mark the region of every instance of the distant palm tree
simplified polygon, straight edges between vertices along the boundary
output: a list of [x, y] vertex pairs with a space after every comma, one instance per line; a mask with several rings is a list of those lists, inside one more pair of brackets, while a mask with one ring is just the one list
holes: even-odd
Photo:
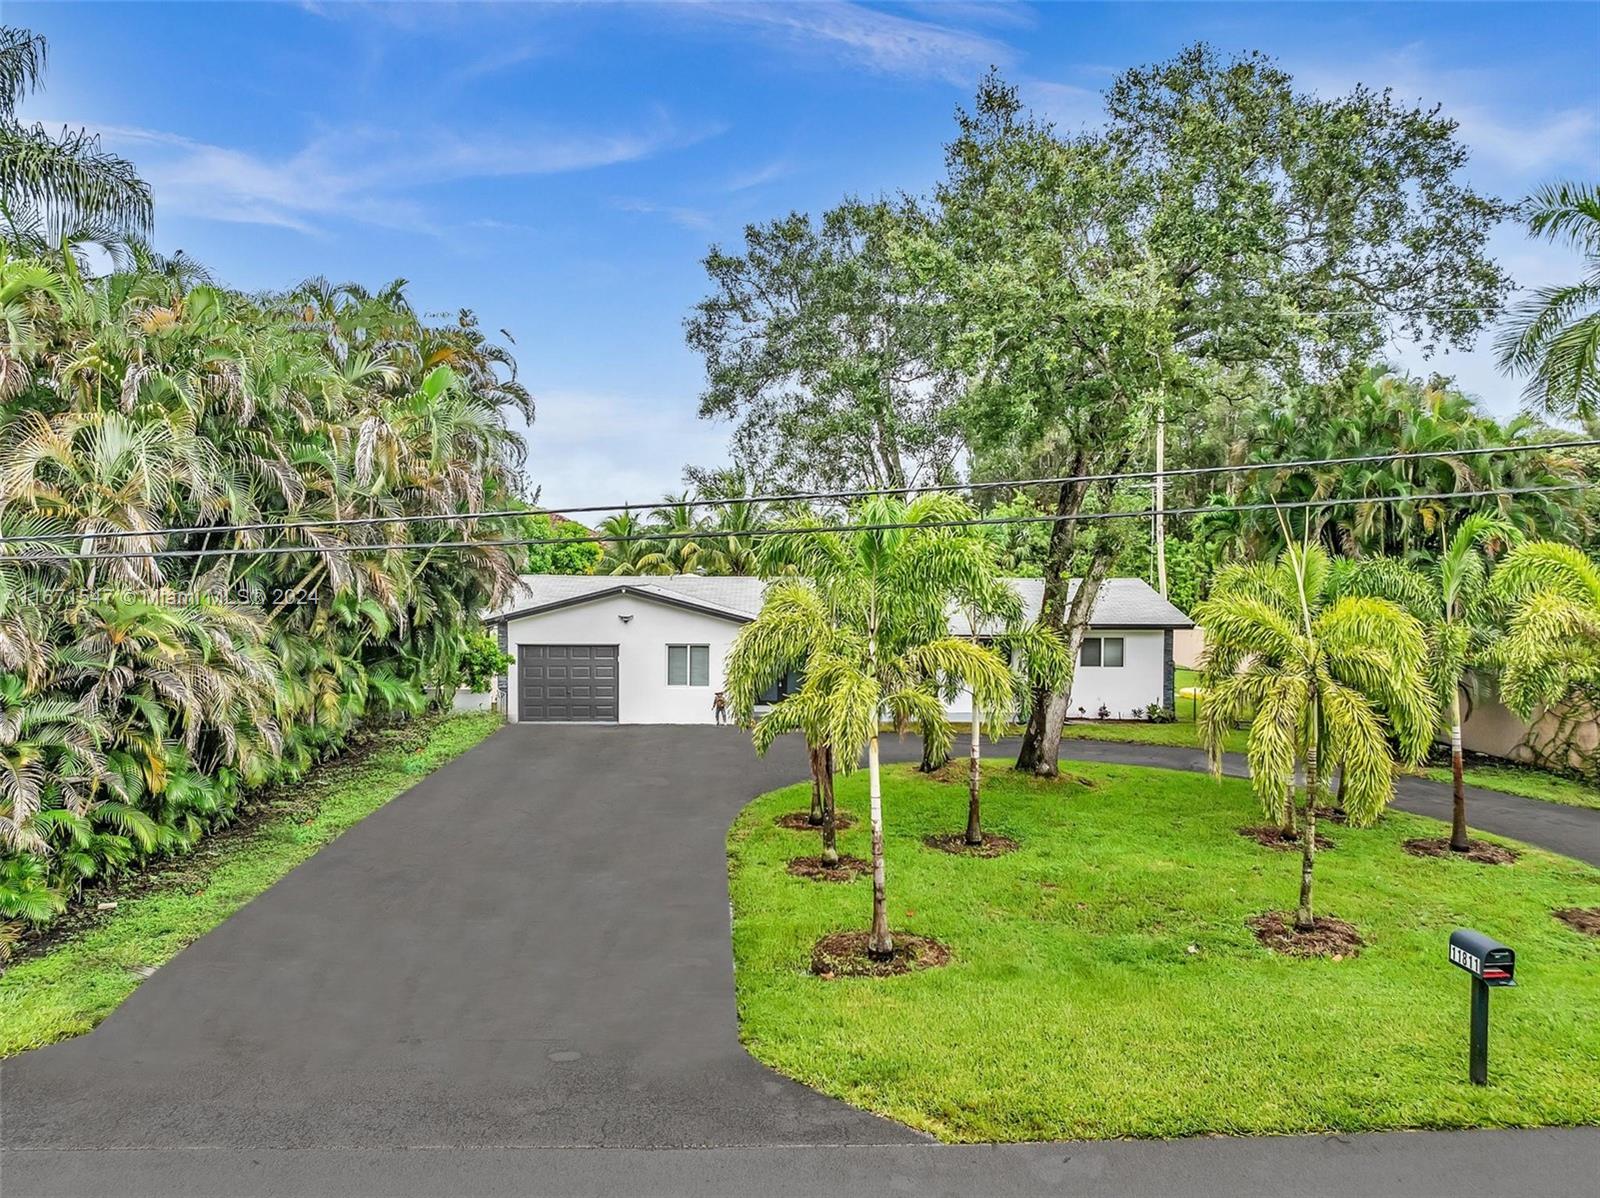
[[1460, 522], [1453, 535], [1443, 536], [1442, 552], [1426, 572], [1387, 558], [1356, 559], [1336, 564], [1335, 591], [1389, 599], [1420, 620], [1428, 636], [1430, 671], [1437, 707], [1451, 735], [1454, 800], [1450, 849], [1464, 853], [1470, 849], [1463, 770], [1461, 691], [1467, 666], [1484, 659], [1492, 639], [1491, 618], [1484, 603], [1489, 583], [1489, 550], [1520, 541], [1520, 533], [1507, 521], [1482, 513], [1473, 513]]
[[1371, 823], [1393, 797], [1393, 766], [1386, 732], [1394, 733], [1406, 762], [1421, 761], [1431, 739], [1436, 713], [1427, 678], [1427, 642], [1417, 619], [1387, 600], [1362, 596], [1331, 597], [1332, 563], [1320, 546], [1291, 543], [1276, 565], [1232, 566], [1217, 575], [1211, 598], [1199, 605], [1194, 618], [1207, 631], [1202, 673], [1208, 700], [1202, 709], [1200, 728], [1216, 776], [1220, 777], [1225, 736], [1237, 719], [1250, 717], [1247, 756], [1253, 786], [1266, 814], [1280, 822], [1293, 802], [1297, 768], [1304, 766], [1305, 786], [1299, 835], [1302, 849], [1301, 886], [1294, 924], [1299, 931], [1315, 928], [1313, 893], [1317, 802], [1324, 770], [1342, 769], [1346, 815], [1357, 826]]
[[45, 39], [24, 29], [0, 25], [0, 241], [16, 255], [33, 256], [58, 251], [63, 242], [90, 241], [117, 248], [129, 238], [141, 238], [149, 234], [152, 218], [151, 191], [129, 162], [102, 150], [98, 136], [83, 129], [50, 132], [41, 124], [24, 124], [15, 113], [22, 100], [37, 88], [48, 57]]
[[1529, 378], [1523, 394], [1532, 409], [1560, 419], [1590, 419], [1600, 412], [1600, 190], [1591, 184], [1561, 183], [1540, 188], [1525, 204], [1531, 234], [1575, 249], [1585, 257], [1588, 273], [1579, 282], [1537, 289], [1513, 311], [1497, 344], [1501, 367]]
[[652, 531], [661, 535], [660, 551], [669, 569], [661, 572], [683, 574], [700, 572], [701, 559], [704, 554], [704, 544], [700, 535], [706, 529], [689, 492], [664, 496], [662, 504], [652, 510]]
[[1490, 591], [1509, 611], [1508, 629], [1496, 652], [1501, 666], [1501, 692], [1508, 706], [1528, 719], [1539, 706], [1552, 706], [1584, 690], [1591, 696], [1600, 695], [1600, 563], [1573, 546], [1544, 541], [1522, 544], [1509, 553], [1495, 574]]
[[674, 571], [659, 541], [654, 538], [655, 529], [629, 511], [602, 519], [597, 528], [604, 552], [595, 570], [596, 574], [621, 575], [670, 574]]
[[753, 687], [803, 663], [806, 675], [798, 691], [775, 704], [755, 726], [753, 740], [762, 753], [784, 732], [803, 731], [810, 743], [830, 745], [842, 770], [852, 770], [867, 751], [873, 875], [873, 911], [867, 953], [880, 960], [894, 953], [887, 912], [879, 748], [880, 725], [886, 717], [900, 725], [917, 724], [949, 744], [944, 708], [929, 679], [968, 687], [983, 710], [996, 711], [1010, 699], [1011, 671], [994, 651], [948, 633], [947, 607], [970, 577], [975, 557], [957, 529], [916, 527], [970, 517], [970, 507], [948, 495], [929, 495], [907, 502], [891, 497], [870, 498], [855, 509], [850, 523], [864, 526], [855, 532], [802, 531], [770, 542], [767, 572], [792, 571], [793, 575], [771, 585], [756, 619], [741, 629], [730, 656], [730, 675], [741, 680], [735, 699], [742, 713], [753, 707]]

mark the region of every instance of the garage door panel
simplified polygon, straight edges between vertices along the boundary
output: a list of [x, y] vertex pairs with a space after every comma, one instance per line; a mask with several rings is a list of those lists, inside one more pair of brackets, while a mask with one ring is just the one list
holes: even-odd
[[618, 668], [616, 645], [519, 645], [518, 650], [518, 720], [524, 722], [593, 721], [616, 722], [618, 718]]

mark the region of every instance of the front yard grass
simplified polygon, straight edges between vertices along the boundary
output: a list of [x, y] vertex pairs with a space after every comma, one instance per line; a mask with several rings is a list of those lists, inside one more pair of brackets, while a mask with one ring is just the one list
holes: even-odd
[[[1469, 785], [1539, 800], [1600, 810], [1600, 790], [1586, 783], [1537, 769], [1510, 765], [1470, 765], [1463, 770], [1464, 782]], [[1427, 767], [1423, 773], [1431, 779], [1449, 785], [1452, 781], [1451, 768], [1445, 767]]]
[[[90, 1031], [134, 990], [149, 970], [161, 965], [285, 875], [327, 843], [425, 776], [486, 738], [504, 722], [493, 712], [421, 720], [374, 733], [375, 741], [318, 768], [290, 795], [268, 803], [279, 811], [258, 824], [203, 840], [194, 853], [156, 867], [150, 874], [125, 880], [126, 889], [137, 895], [74, 935], [20, 960], [0, 974], [0, 1058]], [[116, 887], [96, 897], [119, 898]]]
[[[1060, 782], [1020, 777], [994, 762], [986, 772], [986, 829], [1018, 838], [1020, 851], [984, 861], [926, 849], [922, 837], [963, 828], [966, 790], [895, 765], [884, 772], [891, 925], [943, 941], [955, 957], [946, 967], [889, 979], [820, 979], [807, 972], [811, 945], [829, 931], [867, 928], [871, 879], [826, 885], [785, 874], [787, 859], [816, 850], [811, 836], [774, 827], [774, 816], [808, 804], [807, 786], [766, 794], [742, 812], [729, 834], [736, 986], [742, 1036], [755, 1058], [822, 1091], [955, 1142], [1600, 1123], [1600, 943], [1555, 920], [1551, 909], [1600, 904], [1600, 870], [1535, 850], [1500, 868], [1409, 856], [1400, 846], [1407, 837], [1440, 835], [1443, 824], [1393, 811], [1371, 830], [1325, 827], [1337, 846], [1317, 859], [1319, 911], [1353, 921], [1368, 943], [1347, 960], [1291, 960], [1262, 949], [1244, 923], [1252, 914], [1293, 907], [1299, 856], [1265, 849], [1235, 830], [1262, 820], [1246, 783], [1168, 771], [1071, 763]], [[1517, 948], [1518, 987], [1495, 994], [1489, 1087], [1467, 1083], [1468, 978], [1446, 961], [1447, 935], [1456, 926], [1474, 926]], [[839, 807], [866, 816], [865, 771], [838, 780]], [[866, 821], [839, 835], [841, 853], [869, 856]]]

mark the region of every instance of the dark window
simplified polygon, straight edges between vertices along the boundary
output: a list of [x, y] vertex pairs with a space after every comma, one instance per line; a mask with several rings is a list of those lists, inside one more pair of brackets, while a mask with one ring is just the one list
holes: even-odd
[[798, 690], [801, 684], [801, 671], [791, 670], [773, 683], [758, 696], [758, 702], [767, 705], [774, 704]]
[[667, 684], [671, 686], [687, 686], [704, 687], [709, 685], [709, 645], [668, 645]]
[[1106, 667], [1122, 667], [1124, 663], [1124, 638], [1118, 637], [1105, 637], [1103, 641], [1102, 665]]
[[1079, 665], [1097, 667], [1101, 665], [1102, 655], [1102, 644], [1100, 638], [1085, 638], [1081, 644]]

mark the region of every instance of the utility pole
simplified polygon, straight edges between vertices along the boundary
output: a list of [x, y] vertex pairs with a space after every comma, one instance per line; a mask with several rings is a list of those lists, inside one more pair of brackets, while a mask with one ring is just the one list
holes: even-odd
[[1164, 382], [1158, 394], [1155, 431], [1154, 528], [1155, 555], [1158, 590], [1162, 598], [1168, 598], [1168, 578], [1165, 548], [1165, 437], [1166, 419]]

